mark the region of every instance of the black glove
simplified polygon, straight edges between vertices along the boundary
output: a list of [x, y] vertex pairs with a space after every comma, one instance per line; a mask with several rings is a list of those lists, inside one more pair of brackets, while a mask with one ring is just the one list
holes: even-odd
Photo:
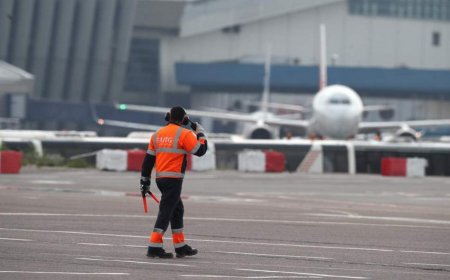
[[192, 130], [196, 133], [195, 134], [203, 133], [203, 134], [206, 138], [206, 132], [204, 128], [197, 122], [191, 122], [191, 126]]
[[196, 122], [192, 122], [191, 120], [190, 125], [191, 129], [195, 132], [197, 129], [197, 123]]
[[140, 190], [143, 197], [148, 193], [149, 194], [151, 194], [150, 189], [150, 182], [151, 184], [150, 178], [146, 177], [141, 177], [140, 182]]

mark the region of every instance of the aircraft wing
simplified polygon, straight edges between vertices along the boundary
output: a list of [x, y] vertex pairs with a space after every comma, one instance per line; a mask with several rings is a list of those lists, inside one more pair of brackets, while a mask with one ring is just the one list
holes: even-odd
[[[285, 104], [279, 103], [269, 102], [268, 104], [267, 102], [267, 107], [272, 109], [276, 109], [290, 111], [305, 113], [309, 113], [310, 111], [310, 109], [308, 109], [302, 106], [298, 105], [289, 104]], [[262, 106], [261, 102], [255, 101], [245, 101], [244, 103], [260, 107], [262, 107]]]
[[363, 110], [365, 111], [363, 112], [383, 111], [391, 111], [395, 109], [392, 106], [388, 105], [367, 105], [369, 106], [364, 106]]
[[297, 127], [306, 128], [308, 127], [310, 122], [307, 120], [303, 120], [287, 119], [279, 118], [275, 118], [273, 119], [269, 119], [265, 120], [265, 124], [278, 126], [289, 127]]
[[161, 126], [138, 123], [134, 123], [122, 121], [113, 120], [105, 119], [98, 119], [97, 122], [99, 125], [103, 125], [120, 127], [133, 129], [149, 131], [154, 131], [158, 130]]
[[387, 129], [391, 129], [400, 128], [404, 126], [417, 127], [427, 127], [446, 126], [450, 126], [450, 119], [438, 119], [436, 120], [423, 120], [401, 121], [378, 122], [363, 122], [359, 124], [359, 129], [362, 130]]
[[[259, 121], [263, 121], [256, 118], [250, 114], [233, 112], [214, 111], [208, 111], [194, 110], [188, 109], [188, 116], [199, 117], [206, 117], [221, 120], [240, 122], [256, 123]], [[269, 118], [265, 120], [264, 119], [264, 123], [270, 125], [282, 126], [295, 127], [301, 127], [305, 128], [309, 125], [309, 121], [301, 120], [288, 119], [278, 118]], [[131, 110], [145, 112], [158, 113], [162, 113], [164, 114], [171, 110], [170, 108], [136, 105], [116, 105], [116, 108], [124, 110], [125, 106], [127, 110]]]
[[[254, 123], [258, 121], [249, 114], [239, 113], [236, 112], [208, 111], [193, 110], [189, 109], [188, 114], [189, 116], [198, 117], [205, 117], [222, 120], [235, 121], [247, 122]], [[160, 113], [164, 114], [170, 111], [170, 108], [158, 107], [151, 106], [131, 105], [116, 105], [117, 109], [125, 110], [122, 108], [126, 107], [125, 111], [126, 110], [131, 110], [136, 111], [156, 113]]]

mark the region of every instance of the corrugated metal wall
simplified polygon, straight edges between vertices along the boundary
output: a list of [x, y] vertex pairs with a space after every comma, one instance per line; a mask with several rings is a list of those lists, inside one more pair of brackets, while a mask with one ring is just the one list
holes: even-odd
[[136, 0], [0, 0], [0, 60], [4, 60], [22, 68], [35, 75], [36, 83], [34, 97], [45, 98], [57, 100], [101, 102], [108, 101], [116, 101], [123, 89], [124, 76], [128, 59]]

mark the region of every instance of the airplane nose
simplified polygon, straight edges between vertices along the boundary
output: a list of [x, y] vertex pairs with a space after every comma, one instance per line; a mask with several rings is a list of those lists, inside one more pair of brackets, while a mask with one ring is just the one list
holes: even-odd
[[327, 114], [327, 118], [325, 122], [327, 129], [326, 129], [328, 134], [332, 138], [342, 139], [346, 139], [356, 133], [358, 125], [358, 116], [353, 114], [349, 114], [348, 112], [330, 112]]

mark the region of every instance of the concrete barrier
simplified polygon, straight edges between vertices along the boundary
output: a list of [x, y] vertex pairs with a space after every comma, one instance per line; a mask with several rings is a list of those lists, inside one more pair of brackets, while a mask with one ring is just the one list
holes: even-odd
[[416, 158], [407, 158], [406, 167], [406, 176], [409, 177], [424, 177], [426, 173], [426, 167], [428, 166], [428, 162], [427, 160], [423, 158], [419, 158], [415, 157]]
[[190, 160], [190, 170], [195, 171], [202, 171], [215, 170], [216, 168], [216, 160], [215, 147], [214, 143], [210, 142], [208, 142], [208, 149], [206, 153], [202, 157], [198, 157], [194, 155], [189, 154]]
[[265, 172], [266, 167], [265, 158], [265, 153], [259, 150], [244, 150], [238, 154], [238, 169], [239, 171], [250, 172]]
[[96, 167], [99, 169], [104, 170], [119, 171], [123, 171], [127, 170], [127, 159], [128, 155], [127, 151], [123, 150], [104, 149], [97, 152], [96, 157]]

